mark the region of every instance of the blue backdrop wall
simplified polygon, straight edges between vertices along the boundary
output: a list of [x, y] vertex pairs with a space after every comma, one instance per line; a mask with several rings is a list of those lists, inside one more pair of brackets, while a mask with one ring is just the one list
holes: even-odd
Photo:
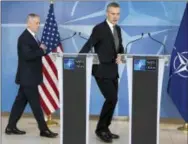
[[[119, 23], [122, 29], [123, 41], [124, 48], [128, 42], [139, 37], [142, 32], [146, 33], [150, 32], [154, 38], [166, 44], [166, 51], [169, 55], [172, 50], [173, 46], [183, 14], [186, 2], [132, 2], [120, 1], [121, 11], [121, 17]], [[2, 112], [10, 112], [11, 107], [17, 93], [18, 87], [14, 82], [17, 66], [17, 39], [25, 28], [26, 16], [30, 13], [38, 13], [41, 17], [41, 28], [38, 35], [40, 37], [47, 15], [49, 7], [49, 2], [44, 1], [36, 2], [8, 2], [3, 1], [2, 6], [2, 58]], [[79, 1], [75, 2], [68, 1], [60, 2], [54, 2], [56, 20], [58, 24], [60, 33], [62, 39], [70, 36], [75, 32], [81, 32], [86, 38], [88, 38], [94, 25], [105, 20], [105, 13], [106, 5], [110, 2], [103, 1], [91, 2], [93, 1], [83, 2]], [[115, 111], [115, 115], [126, 116], [128, 115], [128, 103], [127, 74], [125, 70], [125, 65], [121, 64], [119, 68], [120, 76], [119, 101]], [[153, 41], [145, 35], [142, 41], [137, 42], [128, 47], [128, 52], [134, 54], [162, 54], [162, 46]], [[163, 84], [163, 88], [161, 106], [161, 117], [165, 117], [180, 118], [180, 115], [170, 98], [167, 94], [166, 91], [169, 67], [167, 65], [165, 72]], [[93, 78], [92, 77], [90, 114], [99, 114], [101, 108], [104, 100]], [[78, 52], [85, 42], [86, 41], [77, 35], [69, 40], [62, 42], [63, 47], [65, 52], [69, 52], [74, 53]], [[32, 112], [28, 106], [24, 112]]]

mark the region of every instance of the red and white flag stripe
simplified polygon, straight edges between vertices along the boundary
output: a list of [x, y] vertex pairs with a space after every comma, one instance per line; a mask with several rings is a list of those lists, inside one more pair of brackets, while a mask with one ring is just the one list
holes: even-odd
[[[56, 64], [56, 59], [54, 55], [48, 54], [48, 55], [42, 58], [43, 68], [43, 85], [42, 83], [39, 87], [39, 91], [41, 103], [41, 106], [46, 115], [49, 115], [53, 113], [58, 109], [59, 109], [59, 97], [58, 80], [58, 76]], [[56, 48], [56, 52], [58, 52], [62, 53], [63, 51], [62, 47], [61, 45]]]

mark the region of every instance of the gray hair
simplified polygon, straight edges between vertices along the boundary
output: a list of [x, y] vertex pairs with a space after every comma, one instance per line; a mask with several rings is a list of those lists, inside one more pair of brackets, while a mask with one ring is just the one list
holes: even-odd
[[40, 16], [34, 13], [29, 13], [31, 14], [28, 14], [27, 18], [27, 22], [31, 19], [38, 17], [40, 17]]
[[112, 2], [107, 5], [107, 11], [110, 7], [119, 8], [120, 8], [120, 5], [119, 4], [115, 2]]

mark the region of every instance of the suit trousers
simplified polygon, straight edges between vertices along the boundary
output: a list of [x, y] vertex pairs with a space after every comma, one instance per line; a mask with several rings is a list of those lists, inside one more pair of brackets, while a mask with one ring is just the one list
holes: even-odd
[[44, 116], [42, 110], [40, 106], [40, 99], [38, 90], [38, 86], [20, 86], [17, 97], [16, 98], [12, 107], [11, 112], [9, 119], [8, 126], [10, 128], [15, 128], [17, 124], [17, 123], [21, 117], [25, 108], [27, 104], [28, 102], [33, 112], [35, 118], [38, 124], [40, 131], [44, 131], [48, 129], [47, 125], [44, 119]]
[[111, 123], [111, 122], [118, 98], [118, 78], [114, 79], [110, 79], [98, 78], [95, 77], [97, 83], [99, 88], [105, 99], [100, 115], [100, 117], [97, 125], [96, 132], [107, 131], [109, 131], [109, 128], [108, 128]]

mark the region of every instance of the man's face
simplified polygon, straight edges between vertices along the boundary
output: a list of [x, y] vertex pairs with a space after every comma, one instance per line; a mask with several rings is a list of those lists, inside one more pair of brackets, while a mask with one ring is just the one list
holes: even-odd
[[120, 17], [120, 8], [118, 7], [109, 7], [107, 10], [107, 14], [106, 12], [107, 18], [111, 24], [112, 23], [114, 25], [116, 25]]
[[30, 29], [31, 30], [36, 33], [38, 32], [40, 24], [40, 18], [38, 17], [33, 17], [35, 18], [31, 18], [28, 22], [28, 26]]

